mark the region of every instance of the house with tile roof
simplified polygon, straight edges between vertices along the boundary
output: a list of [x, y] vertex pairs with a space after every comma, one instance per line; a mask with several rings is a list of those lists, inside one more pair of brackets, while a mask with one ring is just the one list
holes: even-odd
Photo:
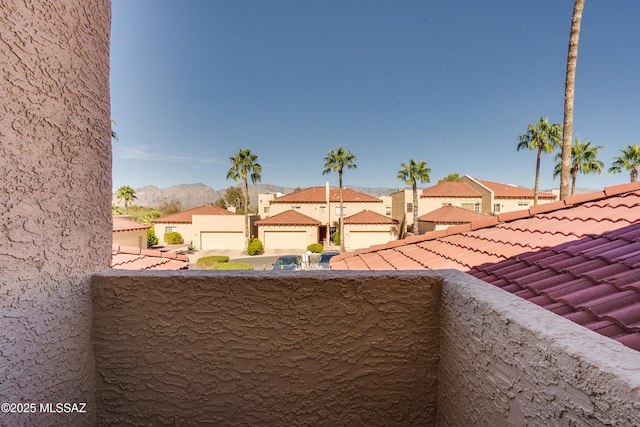
[[148, 249], [144, 249], [113, 244], [112, 251], [112, 255], [111, 268], [121, 270], [184, 270], [188, 269], [190, 263], [188, 257], [174, 252]]
[[[271, 194], [259, 194], [259, 211], [262, 219], [290, 210], [294, 210], [320, 222], [319, 233], [319, 241], [324, 242], [335, 229], [340, 217], [339, 188], [327, 185], [323, 186], [310, 187], [289, 194], [278, 196]], [[343, 218], [365, 210], [391, 217], [391, 206], [381, 199], [347, 188], [343, 188]]]
[[469, 223], [490, 218], [490, 216], [488, 215], [476, 212], [457, 206], [444, 206], [433, 211], [426, 213], [418, 218], [419, 224], [419, 234], [423, 234], [432, 231], [444, 230], [450, 227]]
[[355, 252], [342, 254], [332, 259], [331, 268], [335, 270], [407, 270], [456, 269], [496, 286], [602, 335], [609, 337], [640, 352], [640, 182], [604, 188], [604, 191], [569, 197], [565, 200], [531, 207], [525, 210], [506, 213], [488, 219], [425, 234]]
[[348, 251], [367, 247], [379, 244], [384, 244], [390, 241], [398, 239], [399, 233], [399, 225], [398, 221], [379, 213], [365, 210], [349, 216], [344, 219], [344, 234], [345, 247]]
[[113, 238], [113, 243], [118, 245], [136, 247], [140, 249], [147, 249], [147, 230], [153, 226], [151, 225], [133, 221], [130, 216], [112, 216], [113, 226], [113, 230], [112, 234]]
[[[461, 181], [457, 182], [446, 181], [427, 188], [423, 189], [419, 196], [418, 207], [418, 215], [420, 216], [446, 206], [455, 206], [486, 215], [497, 215], [502, 213], [525, 209], [534, 204], [534, 191], [527, 188], [485, 180], [478, 180], [469, 176], [464, 176]], [[393, 218], [401, 221], [405, 215], [408, 229], [413, 224], [413, 194], [411, 190], [403, 189], [391, 195], [393, 207]], [[538, 204], [550, 203], [556, 200], [557, 196], [551, 193], [538, 191]]]
[[204, 250], [223, 250], [227, 249], [238, 250], [244, 249], [245, 241], [245, 235], [244, 216], [213, 205], [205, 205], [162, 217], [152, 220], [156, 235], [163, 244], [164, 233], [177, 232], [183, 237], [185, 244], [192, 244], [194, 248]]
[[258, 237], [263, 244], [264, 248], [269, 250], [278, 249], [298, 250], [305, 251], [308, 245], [319, 242], [319, 229], [321, 222], [317, 220], [292, 209], [265, 218], [255, 222], [258, 228]]

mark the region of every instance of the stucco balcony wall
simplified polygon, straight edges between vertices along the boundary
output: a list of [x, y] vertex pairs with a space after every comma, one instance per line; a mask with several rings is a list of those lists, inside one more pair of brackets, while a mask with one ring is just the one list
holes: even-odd
[[222, 425], [432, 425], [436, 423], [436, 400], [438, 364], [440, 278], [435, 274], [390, 273], [382, 274], [360, 273], [254, 272], [227, 274], [214, 272], [138, 273], [110, 271], [97, 275], [93, 282], [94, 319], [93, 334], [98, 386], [97, 411], [100, 424], [171, 425], [197, 425], [204, 421]]
[[100, 424], [198, 425], [204, 420], [220, 425], [546, 425], [640, 425], [640, 362], [636, 352], [484, 282], [457, 271], [411, 272], [319, 272], [175, 273], [137, 273], [110, 271], [93, 277], [94, 324], [93, 331], [98, 390], [96, 410]]

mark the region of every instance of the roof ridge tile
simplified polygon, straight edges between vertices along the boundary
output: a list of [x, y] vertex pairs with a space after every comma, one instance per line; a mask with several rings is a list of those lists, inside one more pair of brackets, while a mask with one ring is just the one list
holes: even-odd
[[628, 183], [610, 186], [604, 188], [604, 192], [608, 197], [610, 196], [617, 195], [634, 191], [640, 190], [640, 182], [631, 182], [633, 183]]

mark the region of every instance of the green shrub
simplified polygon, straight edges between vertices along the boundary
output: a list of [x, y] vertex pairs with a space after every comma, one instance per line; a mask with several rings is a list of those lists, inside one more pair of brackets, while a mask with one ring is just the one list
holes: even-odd
[[333, 240], [334, 244], [339, 245], [340, 243], [340, 233], [341, 232], [337, 231], [334, 233]]
[[202, 264], [212, 264], [222, 262], [229, 262], [229, 256], [215, 255], [214, 256], [210, 256], [202, 257], [197, 260], [197, 263]]
[[251, 264], [236, 262], [219, 262], [207, 267], [206, 270], [254, 270], [254, 268]]
[[158, 239], [156, 235], [153, 227], [147, 229], [147, 247], [149, 248], [158, 244]]
[[184, 242], [182, 236], [177, 232], [170, 232], [164, 234], [164, 242], [168, 244], [181, 244]]
[[261, 253], [263, 248], [262, 242], [258, 239], [256, 238], [252, 238], [249, 243], [247, 250], [247, 254], [251, 256], [256, 255]]
[[307, 246], [307, 250], [312, 252], [315, 253], [321, 253], [323, 252], [323, 248], [322, 244], [318, 243], [314, 243]]

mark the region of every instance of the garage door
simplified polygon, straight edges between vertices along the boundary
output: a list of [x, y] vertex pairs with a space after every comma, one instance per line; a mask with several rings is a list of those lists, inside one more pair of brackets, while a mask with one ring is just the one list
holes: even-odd
[[201, 232], [200, 236], [201, 238], [201, 250], [240, 250], [244, 249], [244, 233], [240, 232]]
[[265, 231], [265, 238], [264, 247], [267, 249], [306, 249], [307, 245], [306, 240], [306, 231]]
[[389, 231], [351, 231], [349, 234], [349, 242], [344, 242], [349, 244], [348, 250], [352, 250], [364, 248], [367, 248], [374, 245], [385, 244], [390, 240], [390, 235]]

